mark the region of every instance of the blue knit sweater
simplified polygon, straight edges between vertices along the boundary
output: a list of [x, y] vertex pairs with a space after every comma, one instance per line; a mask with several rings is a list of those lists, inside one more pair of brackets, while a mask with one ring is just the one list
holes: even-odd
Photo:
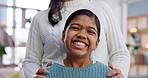
[[57, 63], [55, 63], [51, 66], [50, 66], [46, 69], [49, 71], [49, 75], [48, 73], [47, 78], [109, 78], [107, 75], [108, 72], [112, 70], [107, 66], [99, 62], [97, 62], [95, 63], [90, 66], [89, 66], [82, 68], [76, 68], [68, 67], [61, 65]]

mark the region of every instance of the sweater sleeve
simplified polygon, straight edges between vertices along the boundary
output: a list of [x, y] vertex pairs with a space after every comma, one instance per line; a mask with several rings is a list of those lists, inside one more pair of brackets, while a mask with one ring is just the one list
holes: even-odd
[[43, 53], [43, 44], [41, 39], [40, 36], [39, 30], [40, 30], [38, 26], [38, 21], [39, 15], [37, 14], [33, 19], [32, 24], [31, 22], [31, 27], [30, 27], [28, 39], [26, 49], [26, 55], [25, 59], [23, 63], [23, 71], [25, 78], [31, 78], [35, 73], [37, 69], [41, 66], [41, 62]]
[[123, 74], [125, 78], [127, 78], [129, 70], [130, 64], [130, 53], [127, 48], [123, 39], [124, 39], [122, 35], [120, 27], [118, 22], [114, 15], [114, 14], [111, 9], [106, 3], [100, 2], [96, 4], [99, 5], [97, 6], [102, 8], [102, 10], [100, 11], [99, 9], [99, 12], [103, 12], [101, 13], [104, 15], [105, 19], [104, 24], [105, 22], [105, 31], [107, 43], [108, 51], [109, 51], [109, 55], [110, 63], [115, 67], [121, 69], [122, 73]]

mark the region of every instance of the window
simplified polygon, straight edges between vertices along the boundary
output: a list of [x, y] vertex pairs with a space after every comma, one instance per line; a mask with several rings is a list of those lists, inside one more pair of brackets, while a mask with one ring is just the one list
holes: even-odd
[[5, 48], [7, 53], [7, 55], [4, 55], [3, 58], [3, 64], [7, 65], [10, 64], [19, 64], [24, 59], [25, 55], [25, 48], [28, 36], [30, 25], [30, 23], [26, 20], [30, 20], [31, 21], [34, 16], [34, 15], [38, 13], [38, 11], [47, 9], [49, 4], [50, 0], [0, 0], [0, 25], [5, 25], [6, 29], [5, 29], [7, 33], [13, 40], [15, 44], [15, 45], [13, 49], [11, 45]]

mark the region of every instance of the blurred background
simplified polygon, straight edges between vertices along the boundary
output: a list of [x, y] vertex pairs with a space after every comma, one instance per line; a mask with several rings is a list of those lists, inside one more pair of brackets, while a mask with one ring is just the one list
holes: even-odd
[[[25, 56], [27, 37], [28, 39], [28, 33], [30, 26], [31, 21], [35, 14], [42, 10], [44, 10], [48, 8], [48, 3], [49, 5], [50, 0], [0, 0], [0, 78], [24, 78], [21, 71], [22, 61], [24, 60]], [[128, 78], [148, 78], [148, 0], [102, 0], [110, 5], [117, 18], [119, 21], [121, 30], [123, 34], [124, 38], [124, 39], [132, 57], [131, 60], [131, 66]], [[3, 45], [7, 47], [5, 47], [1, 46]]]

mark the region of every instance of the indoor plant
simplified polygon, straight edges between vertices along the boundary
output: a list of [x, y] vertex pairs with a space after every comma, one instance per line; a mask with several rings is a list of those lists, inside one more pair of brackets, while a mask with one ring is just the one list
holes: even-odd
[[3, 65], [2, 62], [2, 57], [5, 53], [6, 55], [5, 47], [1, 45], [0, 46], [0, 66]]

